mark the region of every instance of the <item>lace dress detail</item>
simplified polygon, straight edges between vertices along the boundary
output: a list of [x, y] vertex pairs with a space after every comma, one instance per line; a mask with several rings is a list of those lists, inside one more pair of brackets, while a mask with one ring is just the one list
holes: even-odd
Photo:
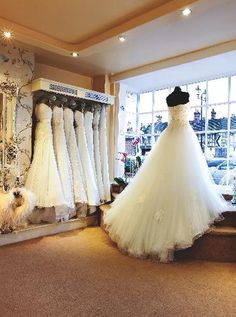
[[97, 175], [95, 166], [94, 149], [93, 129], [93, 113], [88, 111], [87, 111], [84, 116], [84, 121], [85, 133], [88, 150], [89, 155], [91, 163], [95, 181], [97, 187]]
[[97, 182], [99, 193], [100, 198], [101, 202], [105, 201], [105, 197], [103, 181], [102, 175], [101, 164], [101, 154], [100, 150], [99, 133], [99, 127], [100, 111], [98, 110], [96, 111], [95, 112], [93, 121], [94, 133], [94, 145], [95, 165], [97, 178]]
[[189, 104], [184, 104], [186, 105], [180, 105], [168, 108], [169, 118], [170, 123], [168, 124], [174, 127], [180, 126], [180, 127], [189, 125]]
[[66, 204], [69, 208], [67, 212], [72, 216], [74, 213], [75, 203], [74, 205], [73, 184], [72, 173], [70, 161], [66, 143], [64, 128], [63, 109], [58, 107], [53, 107], [53, 120], [52, 118], [53, 126], [53, 141], [57, 164], [60, 177]]
[[85, 189], [85, 184], [84, 177], [81, 160], [77, 145], [75, 132], [74, 127], [74, 114], [72, 110], [68, 108], [64, 108], [64, 119], [66, 139], [68, 151], [72, 168], [73, 184], [74, 199], [76, 203], [86, 203], [87, 201], [87, 197]]
[[76, 130], [77, 142], [83, 168], [83, 169], [85, 176], [86, 189], [88, 200], [88, 204], [91, 206], [96, 206], [100, 204], [100, 201], [97, 187], [93, 171], [92, 165], [89, 154], [86, 138], [84, 124], [84, 116], [82, 112], [78, 111], [75, 112]]
[[[66, 204], [63, 193], [61, 182], [59, 175], [53, 146], [53, 140], [51, 124], [52, 110], [45, 104], [40, 104], [35, 107], [36, 120], [38, 120], [36, 128], [34, 150], [33, 160], [30, 167], [27, 177], [25, 186], [36, 195], [36, 206], [41, 208], [44, 207], [50, 207], [65, 206]], [[61, 218], [59, 214], [57, 218]]]
[[227, 210], [227, 204], [221, 195], [217, 193], [209, 172], [207, 165], [196, 136], [188, 121], [188, 114], [189, 104], [169, 108], [170, 123], [153, 147], [133, 180], [117, 198], [105, 216], [104, 222], [111, 238], [117, 243], [119, 248], [130, 255], [142, 258], [149, 257], [165, 262], [172, 260], [174, 250], [190, 247], [197, 237], [201, 236], [215, 220], [221, 219], [221, 213]]
[[109, 169], [108, 160], [107, 140], [107, 123], [106, 118], [107, 114], [105, 106], [104, 106], [101, 111], [100, 120], [99, 130], [100, 134], [100, 146], [102, 170], [102, 175], [104, 190], [105, 195], [105, 199], [106, 201], [110, 201], [111, 200], [110, 189]]

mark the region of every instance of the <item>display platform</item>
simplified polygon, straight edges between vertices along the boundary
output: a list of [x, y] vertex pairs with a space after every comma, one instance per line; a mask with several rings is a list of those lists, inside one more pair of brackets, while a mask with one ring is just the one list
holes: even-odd
[[83, 217], [84, 218], [71, 219], [67, 221], [50, 224], [32, 224], [25, 227], [20, 228], [10, 233], [4, 234], [0, 234], [0, 246], [12, 244], [24, 241], [42, 237], [46, 236], [53, 235], [64, 232], [85, 228], [89, 226], [94, 226], [99, 224], [99, 215], [93, 215], [95, 216]]

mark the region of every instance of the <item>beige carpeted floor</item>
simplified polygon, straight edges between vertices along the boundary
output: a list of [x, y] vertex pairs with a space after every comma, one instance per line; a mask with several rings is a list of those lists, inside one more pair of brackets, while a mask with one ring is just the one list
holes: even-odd
[[109, 240], [104, 232], [99, 228], [87, 228], [87, 229], [35, 240], [15, 245], [0, 248], [0, 316], [25, 316], [80, 316], [115, 316], [181, 316], [185, 317], [198, 316], [202, 317], [209, 316], [236, 316], [236, 264], [205, 262], [198, 261], [167, 264], [158, 264], [145, 260], [138, 260], [121, 254]]

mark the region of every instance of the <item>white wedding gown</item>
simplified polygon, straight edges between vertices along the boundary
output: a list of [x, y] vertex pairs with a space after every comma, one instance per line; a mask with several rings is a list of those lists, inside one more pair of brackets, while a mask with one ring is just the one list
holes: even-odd
[[72, 168], [73, 183], [74, 199], [76, 203], [87, 203], [87, 196], [85, 188], [85, 185], [84, 172], [83, 172], [81, 160], [77, 145], [76, 136], [74, 126], [74, 114], [72, 110], [68, 108], [64, 108], [64, 118], [65, 132], [68, 151]]
[[196, 136], [189, 123], [188, 119], [189, 103], [169, 108], [170, 123], [167, 128], [162, 134], [131, 183], [127, 187], [117, 198], [105, 217], [105, 224], [110, 236], [117, 244], [120, 249], [135, 257], [150, 257], [164, 262], [172, 260], [173, 250], [186, 248], [192, 245], [194, 240], [205, 232], [214, 221], [221, 218], [221, 213], [227, 210], [227, 205], [223, 197], [216, 192], [213, 182]]
[[97, 177], [95, 165], [94, 149], [94, 145], [93, 128], [93, 113], [89, 111], [86, 111], [84, 117], [84, 123], [86, 139], [89, 155], [93, 171], [94, 177], [97, 186]]
[[[34, 193], [36, 197], [36, 206], [41, 208], [46, 207], [58, 207], [65, 206], [66, 204], [63, 193], [61, 182], [59, 175], [53, 146], [53, 140], [51, 124], [52, 110], [45, 104], [41, 103], [35, 107], [35, 114], [38, 121], [36, 127], [33, 159], [27, 177], [25, 187]], [[57, 214], [57, 218], [59, 219], [61, 215]]]
[[63, 109], [56, 106], [53, 109], [52, 125], [53, 129], [53, 142], [56, 159], [59, 173], [63, 190], [63, 192], [67, 208], [65, 211], [68, 215], [72, 216], [75, 214], [74, 210], [75, 208], [73, 190], [73, 185], [72, 172], [71, 165], [68, 152], [67, 147], [64, 128]]
[[99, 127], [100, 111], [98, 110], [96, 110], [94, 114], [93, 123], [93, 132], [94, 146], [95, 166], [97, 178], [97, 182], [99, 194], [101, 202], [104, 202], [105, 200], [105, 195], [103, 182], [101, 164], [101, 154], [100, 150], [99, 133]]
[[99, 132], [100, 142], [101, 162], [102, 166], [101, 167], [102, 171], [102, 175], [104, 190], [105, 199], [106, 201], [110, 201], [111, 200], [110, 189], [109, 169], [108, 159], [107, 140], [107, 115], [106, 108], [107, 107], [103, 106], [100, 116]]
[[96, 183], [95, 176], [93, 170], [86, 139], [84, 121], [84, 116], [82, 112], [78, 111], [75, 112], [76, 130], [75, 128], [77, 138], [77, 142], [83, 168], [85, 176], [86, 191], [88, 199], [88, 204], [91, 206], [97, 206], [100, 204], [100, 200]]

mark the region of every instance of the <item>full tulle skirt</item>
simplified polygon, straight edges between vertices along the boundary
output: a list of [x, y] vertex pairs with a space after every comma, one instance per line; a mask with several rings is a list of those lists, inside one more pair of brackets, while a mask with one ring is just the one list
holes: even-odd
[[162, 134], [131, 183], [126, 188], [117, 198], [105, 216], [104, 222], [110, 236], [117, 244], [120, 249], [135, 257], [154, 257], [164, 262], [170, 260], [169, 256], [173, 250], [186, 248], [192, 245], [194, 239], [203, 234], [216, 219], [220, 220], [222, 212], [226, 210], [226, 203], [222, 196], [217, 193], [196, 136], [189, 124], [182, 125], [172, 122]]

